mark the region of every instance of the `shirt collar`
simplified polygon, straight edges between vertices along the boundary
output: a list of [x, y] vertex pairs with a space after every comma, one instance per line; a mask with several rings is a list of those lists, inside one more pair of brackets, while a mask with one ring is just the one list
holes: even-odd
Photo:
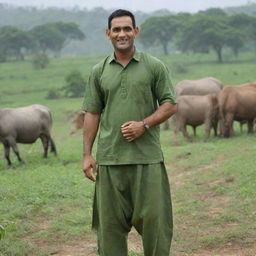
[[[140, 52], [135, 49], [135, 52], [132, 58], [133, 59], [138, 62], [140, 61], [141, 57], [141, 52]], [[113, 62], [116, 62], [115, 57], [114, 51], [109, 57], [109, 61], [108, 62], [109, 64]]]

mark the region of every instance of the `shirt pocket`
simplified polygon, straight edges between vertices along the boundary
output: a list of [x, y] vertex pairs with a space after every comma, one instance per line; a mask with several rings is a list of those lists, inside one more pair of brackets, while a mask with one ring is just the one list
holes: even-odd
[[141, 102], [145, 101], [146, 102], [150, 101], [152, 99], [152, 95], [151, 82], [149, 79], [145, 78], [146, 79], [142, 79], [138, 80], [134, 79], [131, 81], [131, 85], [130, 92], [133, 97]]

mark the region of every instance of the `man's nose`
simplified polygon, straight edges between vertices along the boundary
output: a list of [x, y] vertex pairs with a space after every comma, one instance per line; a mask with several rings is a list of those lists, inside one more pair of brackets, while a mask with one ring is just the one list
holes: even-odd
[[120, 38], [121, 36], [125, 36], [125, 32], [124, 29], [121, 29], [119, 33]]

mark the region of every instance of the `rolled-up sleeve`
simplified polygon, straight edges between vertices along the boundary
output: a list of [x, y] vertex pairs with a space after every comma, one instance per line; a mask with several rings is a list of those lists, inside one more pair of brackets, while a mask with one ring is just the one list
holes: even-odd
[[170, 102], [174, 104], [176, 104], [176, 94], [173, 86], [171, 81], [169, 72], [165, 65], [161, 62], [159, 62], [159, 64], [155, 67], [154, 72], [155, 70], [155, 92], [159, 105], [161, 105], [166, 102]]
[[104, 107], [102, 93], [100, 88], [99, 79], [99, 73], [98, 75], [97, 69], [93, 69], [89, 77], [88, 82], [85, 87], [85, 93], [84, 97], [83, 108], [85, 111], [97, 114], [101, 114], [103, 110]]

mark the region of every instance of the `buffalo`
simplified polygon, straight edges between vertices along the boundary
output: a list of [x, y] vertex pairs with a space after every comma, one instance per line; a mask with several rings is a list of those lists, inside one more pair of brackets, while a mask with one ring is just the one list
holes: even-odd
[[52, 152], [57, 155], [56, 147], [54, 142], [51, 136], [50, 131], [52, 124], [52, 119], [50, 111], [47, 107], [39, 104], [35, 104], [33, 105], [16, 108], [4, 108], [0, 109], [0, 140], [4, 146], [4, 154], [9, 166], [12, 164], [9, 156], [10, 152], [10, 148], [12, 148], [17, 157], [20, 162], [24, 162], [20, 156], [17, 145], [16, 143], [31, 144], [35, 142], [39, 137], [41, 140], [43, 145], [44, 151], [43, 157], [47, 159], [49, 144]]
[[209, 138], [211, 128], [215, 129], [214, 130], [215, 136], [217, 136], [218, 114], [218, 100], [216, 94], [211, 94], [207, 95], [183, 95], [178, 97], [177, 111], [175, 115], [176, 119], [175, 126], [175, 141], [176, 139], [176, 135], [180, 130], [186, 138], [191, 141], [191, 138], [187, 132], [186, 125], [191, 125], [194, 129], [195, 134], [195, 128], [200, 125], [205, 124], [205, 140]]
[[253, 133], [253, 127], [254, 121], [256, 117], [256, 82], [252, 83], [248, 83], [238, 86], [225, 86], [219, 95], [218, 99], [219, 103], [221, 124], [222, 134], [225, 137], [229, 137], [233, 135], [233, 130], [232, 126], [234, 121], [247, 122], [248, 126], [248, 133]]
[[213, 93], [217, 93], [223, 88], [223, 84], [217, 79], [212, 77], [207, 77], [197, 80], [183, 80], [178, 83], [175, 88], [177, 96], [184, 95], [205, 95]]
[[[177, 97], [181, 96], [182, 95], [203, 95], [214, 94], [218, 93], [222, 90], [223, 86], [222, 82], [215, 78], [211, 77], [206, 77], [201, 79], [195, 80], [183, 80], [176, 84], [175, 90], [176, 92]], [[164, 124], [164, 128], [165, 130], [169, 128], [169, 126], [168, 119]]]

